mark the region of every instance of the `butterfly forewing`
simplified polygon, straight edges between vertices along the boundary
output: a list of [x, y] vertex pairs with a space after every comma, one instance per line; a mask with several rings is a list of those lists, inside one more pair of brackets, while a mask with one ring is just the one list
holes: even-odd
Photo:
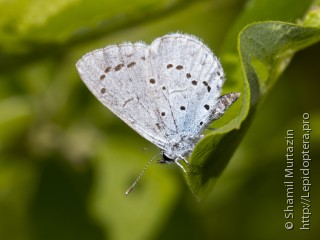
[[159, 117], [157, 113], [149, 106], [151, 97], [148, 93], [149, 91], [146, 60], [148, 49], [145, 45], [140, 43], [132, 44], [127, 44], [115, 45], [102, 49], [96, 50], [85, 55], [82, 59], [78, 61], [77, 66], [81, 78], [90, 90], [96, 97], [100, 101], [110, 110], [141, 135], [145, 138], [161, 148], [165, 145], [166, 139], [164, 135], [156, 125]]

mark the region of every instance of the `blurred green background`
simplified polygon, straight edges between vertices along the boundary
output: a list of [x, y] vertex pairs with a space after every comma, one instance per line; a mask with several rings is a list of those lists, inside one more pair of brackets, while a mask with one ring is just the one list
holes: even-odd
[[[170, 32], [180, 31], [193, 34], [203, 39], [218, 56], [236, 48], [237, 34], [245, 24], [255, 21], [274, 20], [296, 22], [304, 16], [313, 1], [277, 0], [224, 0], [209, 1], [155, 0], [115, 1], [55, 0], [51, 1], [29, 0], [0, 1], [0, 240], [96, 239], [257, 239], [315, 239], [319, 236], [320, 212], [320, 185], [319, 165], [320, 150], [316, 145], [320, 143], [319, 78], [320, 43], [297, 53], [290, 65], [260, 106], [247, 134], [224, 172], [207, 198], [202, 202], [197, 202], [185, 184], [181, 171], [176, 166], [152, 164], [131, 194], [126, 197], [124, 193], [148, 161], [157, 153], [157, 149], [124, 124], [97, 101], [81, 81], [75, 69], [75, 62], [88, 51], [116, 43], [142, 40], [149, 43], [155, 38]], [[312, 130], [311, 151], [312, 160], [311, 173], [311, 231], [301, 231], [301, 205], [299, 200], [301, 185], [299, 169], [300, 165], [302, 116], [303, 112], [309, 112]], [[292, 231], [285, 230], [284, 210], [286, 206], [286, 190], [284, 185], [286, 144], [285, 137], [287, 129], [294, 129], [296, 134], [295, 150], [297, 154], [295, 186], [295, 227]]]

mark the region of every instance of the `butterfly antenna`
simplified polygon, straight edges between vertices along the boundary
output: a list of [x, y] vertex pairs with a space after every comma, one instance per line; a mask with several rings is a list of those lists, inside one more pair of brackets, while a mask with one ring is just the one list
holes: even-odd
[[151, 158], [144, 168], [141, 172], [137, 178], [129, 188], [126, 192], [125, 194], [127, 195], [132, 191], [136, 184], [144, 174], [147, 169], [151, 163], [158, 155], [156, 155], [152, 158]]

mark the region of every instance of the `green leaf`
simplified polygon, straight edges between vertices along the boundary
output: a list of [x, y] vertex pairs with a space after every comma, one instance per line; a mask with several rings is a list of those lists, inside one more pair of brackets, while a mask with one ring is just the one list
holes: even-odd
[[190, 168], [187, 178], [188, 183], [191, 190], [198, 198], [203, 199], [209, 191], [217, 178], [225, 168], [244, 135], [257, 108], [263, 96], [268, 93], [279, 76], [284, 70], [292, 58], [294, 53], [301, 49], [311, 45], [320, 40], [320, 29], [318, 28], [276, 21], [269, 21], [250, 24], [241, 31], [238, 37], [238, 47], [243, 75], [242, 89], [239, 89], [240, 84], [236, 84], [233, 89], [241, 92], [241, 96], [237, 104], [242, 107], [233, 106], [226, 111], [230, 114], [237, 116], [232, 119], [223, 120], [226, 124], [217, 130], [210, 133], [203, 138], [196, 147], [190, 159]]
[[44, 51], [45, 53], [58, 51], [62, 44], [68, 44], [72, 45], [76, 42], [84, 41], [104, 35], [149, 19], [152, 19], [182, 7], [186, 4], [184, 0], [177, 0], [169, 2], [162, 0], [153, 0], [147, 1], [143, 0], [127, 1], [122, 4], [115, 0], [111, 0], [107, 1], [103, 0], [90, 1], [72, 0], [56, 0], [52, 1], [48, 4], [38, 0], [23, 0], [19, 1], [1, 1], [0, 6], [2, 13], [0, 17], [0, 40], [1, 50], [6, 53], [6, 57], [10, 57], [10, 54], [25, 54], [29, 52], [34, 52], [39, 54]]

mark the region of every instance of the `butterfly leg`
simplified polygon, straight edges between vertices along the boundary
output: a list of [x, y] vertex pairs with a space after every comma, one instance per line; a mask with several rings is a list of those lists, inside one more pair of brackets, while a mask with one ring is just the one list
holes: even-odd
[[181, 156], [179, 156], [186, 164], [189, 168], [190, 166], [188, 162], [187, 159]]
[[187, 174], [186, 170], [184, 168], [178, 161], [179, 158], [177, 158], [174, 160], [175, 164], [176, 164]]

